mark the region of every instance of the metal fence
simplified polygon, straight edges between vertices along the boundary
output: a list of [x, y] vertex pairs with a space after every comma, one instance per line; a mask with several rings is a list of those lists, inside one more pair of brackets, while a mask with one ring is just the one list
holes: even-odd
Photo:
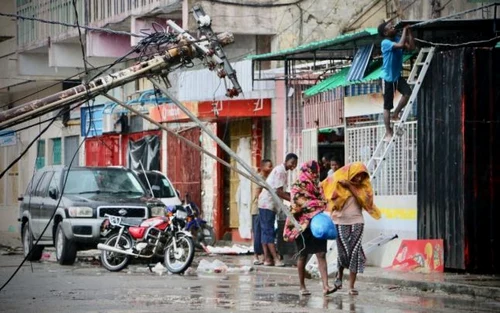
[[340, 126], [343, 125], [344, 111], [344, 87], [340, 87], [335, 89], [318, 94], [304, 100], [303, 110], [304, 118], [304, 126], [306, 129], [319, 127], [319, 128]]
[[[120, 26], [123, 30], [130, 31], [130, 25], [127, 26], [125, 19], [131, 16], [140, 16], [151, 12], [155, 9], [162, 8], [169, 6], [181, 7], [181, 0], [77, 0], [78, 20], [80, 25], [89, 25], [93, 27], [103, 27], [111, 23], [117, 23], [124, 22], [125, 24]], [[17, 33], [18, 43], [18, 48], [21, 50], [31, 49], [46, 45], [48, 40], [55, 41], [77, 36], [78, 32], [76, 28], [70, 28], [60, 25], [55, 25], [26, 20], [18, 20], [18, 29]], [[72, 24], [76, 24], [76, 21], [73, 4], [73, 0], [16, 0], [17, 14], [42, 19]]]
[[150, 12], [155, 9], [182, 3], [180, 0], [90, 0], [89, 21], [91, 25], [100, 27], [108, 23], [118, 22], [124, 18], [133, 15], [135, 16]]
[[[397, 140], [383, 166], [378, 177], [374, 182], [374, 190], [376, 195], [416, 195], [417, 191], [417, 121], [407, 123], [405, 134]], [[366, 164], [371, 157], [378, 143], [385, 134], [385, 129], [383, 125], [374, 125], [376, 126], [355, 127], [347, 128], [346, 133], [345, 150], [346, 162], [355, 162], [359, 161]]]

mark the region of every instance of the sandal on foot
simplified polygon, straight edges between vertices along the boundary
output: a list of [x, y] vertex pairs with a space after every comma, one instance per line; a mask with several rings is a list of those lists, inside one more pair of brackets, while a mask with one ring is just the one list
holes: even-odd
[[264, 263], [262, 261], [258, 260], [254, 260], [253, 263], [253, 265], [263, 265]]
[[299, 291], [300, 295], [304, 296], [311, 295], [311, 292], [309, 290], [305, 289]]
[[334, 283], [334, 285], [338, 290], [342, 289], [342, 281], [340, 279], [336, 279]]
[[326, 291], [324, 289], [323, 294], [325, 296], [331, 294], [337, 291], [339, 289], [336, 286], [332, 288], [330, 288], [330, 289]]
[[350, 289], [349, 291], [349, 295], [357, 295], [360, 293], [355, 289]]

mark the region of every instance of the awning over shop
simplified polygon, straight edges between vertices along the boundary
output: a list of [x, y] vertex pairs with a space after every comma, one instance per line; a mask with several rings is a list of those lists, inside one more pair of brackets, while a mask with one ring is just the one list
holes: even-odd
[[[317, 84], [308, 89], [304, 91], [304, 95], [308, 97], [340, 87], [347, 86], [355, 84], [367, 82], [375, 80], [380, 79], [381, 74], [382, 70], [382, 60], [371, 61], [368, 67], [367, 74], [364, 78], [356, 81], [348, 81], [347, 77], [351, 67], [346, 67], [342, 69], [337, 73], [331, 76]], [[404, 62], [408, 61], [412, 56], [412, 54], [408, 55], [405, 55], [403, 59]]]
[[[382, 39], [378, 36], [376, 28], [367, 28], [359, 31], [345, 34], [333, 38], [305, 44], [296, 47], [268, 53], [248, 56], [255, 69], [253, 80], [257, 81], [264, 80], [284, 80], [287, 85], [289, 81], [298, 80], [304, 80], [300, 66], [306, 63], [313, 67], [325, 67], [325, 64], [318, 61], [331, 61], [329, 69], [334, 68], [335, 61], [346, 60], [358, 61], [359, 65], [366, 65], [370, 56], [380, 57], [380, 43]], [[438, 20], [426, 23], [419, 21], [401, 21], [396, 26], [397, 30], [407, 25], [415, 25], [412, 29], [414, 37], [418, 40], [419, 48], [432, 45], [453, 47], [457, 48], [462, 46], [479, 47], [498, 47], [498, 41], [495, 31], [498, 19], [465, 20], [452, 19], [448, 20]], [[268, 75], [261, 75], [268, 61], [283, 61], [283, 75], [277, 75], [278, 71], [273, 72], [274, 76], [270, 79]], [[370, 71], [365, 72], [363, 66], [359, 66], [353, 69], [350, 76], [358, 83], [359, 76]], [[366, 76], [363, 80], [367, 80]]]
[[[236, 99], [234, 100], [204, 101], [196, 102], [182, 102], [186, 107], [200, 119], [206, 121], [216, 121], [221, 118], [238, 118], [261, 117], [271, 117], [271, 99]], [[183, 122], [190, 121], [189, 117], [180, 110], [175, 104], [170, 103], [166, 103], [150, 108], [149, 111], [150, 117], [158, 122]]]
[[345, 34], [333, 38], [301, 45], [297, 47], [283, 50], [282, 51], [250, 56], [247, 58], [255, 61], [288, 60], [296, 59], [297, 60], [317, 60], [334, 59], [336, 56], [336, 52], [342, 52], [338, 56], [346, 57], [346, 50], [349, 50], [351, 55], [357, 47], [372, 44], [377, 36], [378, 36], [376, 28], [367, 28], [360, 31]]

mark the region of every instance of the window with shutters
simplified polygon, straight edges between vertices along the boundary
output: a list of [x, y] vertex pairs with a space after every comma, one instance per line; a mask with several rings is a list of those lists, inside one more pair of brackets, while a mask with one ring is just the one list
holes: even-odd
[[61, 138], [55, 138], [53, 139], [52, 140], [52, 164], [55, 165], [60, 165], [61, 163], [62, 147], [61, 142]]
[[37, 149], [36, 168], [39, 169], [44, 167], [45, 165], [45, 140], [39, 140], [38, 143]]

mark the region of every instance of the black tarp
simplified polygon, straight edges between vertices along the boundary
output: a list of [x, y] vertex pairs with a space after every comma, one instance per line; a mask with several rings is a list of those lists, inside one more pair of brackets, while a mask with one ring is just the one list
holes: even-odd
[[128, 166], [130, 169], [138, 171], [142, 170], [140, 163], [141, 163], [145, 170], [160, 170], [160, 153], [159, 155], [160, 142], [159, 137], [155, 135], [148, 135], [136, 141], [129, 140], [128, 145]]

